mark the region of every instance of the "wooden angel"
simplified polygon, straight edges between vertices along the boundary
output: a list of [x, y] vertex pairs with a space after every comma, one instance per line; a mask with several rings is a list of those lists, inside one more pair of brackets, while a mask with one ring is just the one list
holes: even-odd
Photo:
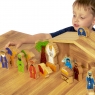
[[59, 67], [57, 60], [57, 55], [59, 52], [59, 51], [58, 47], [56, 43], [48, 43], [46, 46], [46, 52], [48, 56], [48, 58], [47, 65], [51, 68], [52, 68], [53, 71], [55, 71], [60, 68]]

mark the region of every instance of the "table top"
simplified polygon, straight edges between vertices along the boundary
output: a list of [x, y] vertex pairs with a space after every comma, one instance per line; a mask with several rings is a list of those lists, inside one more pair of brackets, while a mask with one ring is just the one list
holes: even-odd
[[[75, 80], [74, 79], [74, 83], [70, 84], [69, 84], [61, 79], [61, 75], [60, 70], [56, 72], [54, 72], [47, 78], [42, 77], [42, 76], [39, 78], [38, 79], [34, 79], [30, 78], [29, 73], [24, 73], [18, 72], [17, 68], [13, 68], [8, 70], [0, 67], [0, 95], [86, 95], [87, 91], [86, 86], [86, 81], [85, 77], [82, 81], [79, 82]], [[16, 39], [21, 39], [19, 38], [24, 37], [28, 35], [29, 34], [20, 33], [22, 32], [14, 31], [13, 30], [8, 32], [7, 32], [4, 34], [0, 36], [0, 49], [3, 49], [6, 43], [11, 40]], [[24, 44], [18, 49], [28, 49], [32, 51], [36, 56], [36, 58], [40, 59], [39, 58], [39, 53], [32, 47], [35, 45], [31, 44]]]

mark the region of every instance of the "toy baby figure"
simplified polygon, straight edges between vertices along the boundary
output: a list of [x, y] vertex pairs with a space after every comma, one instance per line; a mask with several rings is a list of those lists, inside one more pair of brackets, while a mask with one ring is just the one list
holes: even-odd
[[93, 90], [94, 88], [94, 79], [91, 71], [88, 71], [86, 79], [87, 83], [87, 89], [89, 90]]

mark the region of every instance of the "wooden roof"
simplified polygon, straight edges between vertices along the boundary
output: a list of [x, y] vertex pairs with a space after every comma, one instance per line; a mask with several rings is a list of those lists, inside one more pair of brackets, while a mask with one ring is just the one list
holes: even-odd
[[67, 32], [65, 33], [60, 35], [49, 40], [51, 42], [64, 43], [70, 43], [74, 44], [84, 51], [88, 54], [94, 58], [95, 58], [95, 32], [91, 32], [89, 36], [90, 37], [78, 36], [77, 32]]

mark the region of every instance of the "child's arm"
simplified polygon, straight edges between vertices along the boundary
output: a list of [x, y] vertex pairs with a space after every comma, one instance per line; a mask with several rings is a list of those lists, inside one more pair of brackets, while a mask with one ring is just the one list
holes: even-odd
[[40, 33], [39, 34], [31, 35], [27, 36], [26, 38], [22, 39], [22, 43], [27, 43], [25, 44], [30, 43], [34, 43], [38, 40], [44, 40], [52, 38], [50, 34]]
[[40, 33], [38, 34], [32, 35], [28, 35], [28, 36], [19, 40], [15, 40], [11, 42], [8, 42], [5, 46], [5, 48], [11, 46], [16, 46], [17, 49], [19, 47], [23, 44], [30, 44], [34, 43], [38, 40], [46, 40], [52, 38], [50, 34]]

